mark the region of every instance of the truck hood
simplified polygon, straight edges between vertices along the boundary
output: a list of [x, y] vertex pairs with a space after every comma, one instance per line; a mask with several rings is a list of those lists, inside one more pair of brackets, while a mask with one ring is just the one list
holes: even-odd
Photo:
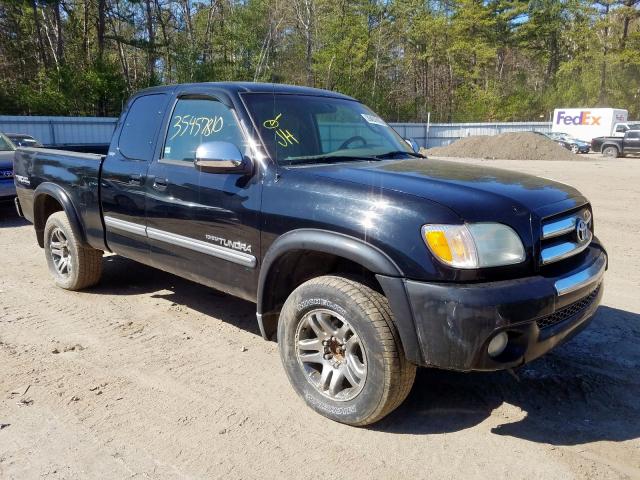
[[570, 198], [584, 200], [577, 190], [564, 184], [540, 177], [489, 167], [471, 165], [460, 162], [425, 159], [408, 159], [365, 163], [359, 162], [309, 167], [312, 174], [337, 181], [346, 181], [362, 185], [370, 190], [376, 188], [408, 194], [436, 202], [450, 208], [466, 221], [494, 221], [507, 215], [522, 215], [531, 212], [544, 211], [544, 216], [554, 212], [549, 206], [559, 203], [557, 211], [561, 211], [571, 206]]

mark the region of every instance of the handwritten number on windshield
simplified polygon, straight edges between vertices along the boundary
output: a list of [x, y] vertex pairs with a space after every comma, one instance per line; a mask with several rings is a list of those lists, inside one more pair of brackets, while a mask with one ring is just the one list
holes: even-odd
[[197, 117], [188, 114], [186, 115], [176, 115], [172, 126], [173, 130], [173, 134], [168, 140], [172, 140], [177, 137], [181, 137], [186, 134], [189, 136], [198, 136], [196, 135], [209, 136], [222, 130], [224, 123], [223, 118], [219, 116], [211, 117], [204, 117], [206, 116]]

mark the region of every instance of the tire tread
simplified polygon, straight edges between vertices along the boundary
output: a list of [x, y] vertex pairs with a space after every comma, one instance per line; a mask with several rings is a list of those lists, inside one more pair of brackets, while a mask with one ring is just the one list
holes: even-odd
[[94, 285], [99, 282], [102, 274], [102, 259], [103, 251], [82, 246], [79, 240], [74, 233], [69, 221], [64, 211], [52, 213], [47, 220], [45, 228], [45, 240], [47, 237], [46, 233], [55, 225], [62, 227], [69, 241], [77, 253], [77, 275], [73, 282], [67, 285], [60, 283], [56, 277], [56, 284], [62, 288], [75, 291], [87, 288]]
[[399, 335], [395, 326], [391, 309], [385, 296], [366, 285], [353, 278], [333, 275], [327, 275], [308, 280], [304, 285], [312, 284], [334, 288], [342, 293], [359, 306], [370, 320], [384, 351], [383, 355], [385, 376], [383, 394], [377, 406], [370, 415], [355, 425], [362, 426], [377, 422], [398, 407], [408, 396], [415, 380], [416, 367], [407, 360], [404, 354]]

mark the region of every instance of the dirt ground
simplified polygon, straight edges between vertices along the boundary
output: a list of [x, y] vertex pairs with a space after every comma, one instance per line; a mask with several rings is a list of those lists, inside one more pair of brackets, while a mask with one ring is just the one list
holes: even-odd
[[461, 138], [448, 145], [422, 150], [428, 156], [441, 156], [466, 158], [472, 156], [481, 159], [549, 160], [564, 160], [569, 161], [577, 159], [575, 154], [561, 146], [555, 141], [542, 135], [531, 132], [508, 132], [496, 135], [477, 135]]
[[247, 478], [398, 478], [505, 479], [640, 478], [640, 159], [604, 160], [594, 155], [579, 162], [513, 161], [472, 161], [478, 163], [534, 173], [578, 186], [594, 203], [596, 232], [610, 250], [604, 302], [591, 326], [572, 341], [517, 372], [519, 381], [508, 373], [466, 374], [421, 370], [409, 398], [396, 412], [370, 428], [352, 428], [329, 421], [307, 409], [289, 386], [278, 357], [276, 345], [262, 340], [256, 327], [254, 305], [115, 256], [105, 258], [105, 274], [99, 287], [78, 294], [53, 287], [32, 228], [5, 208], [0, 214], [0, 249], [4, 252], [0, 272], [0, 479]]

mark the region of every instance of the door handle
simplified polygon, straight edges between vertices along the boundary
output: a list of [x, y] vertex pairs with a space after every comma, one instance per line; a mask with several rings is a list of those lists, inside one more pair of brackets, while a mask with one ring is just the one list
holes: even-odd
[[128, 183], [132, 185], [141, 185], [142, 183], [142, 175], [138, 174], [133, 174], [129, 176], [129, 181]]
[[154, 180], [153, 187], [158, 190], [164, 190], [166, 189], [168, 184], [168, 180], [165, 178], [160, 178], [156, 177]]

